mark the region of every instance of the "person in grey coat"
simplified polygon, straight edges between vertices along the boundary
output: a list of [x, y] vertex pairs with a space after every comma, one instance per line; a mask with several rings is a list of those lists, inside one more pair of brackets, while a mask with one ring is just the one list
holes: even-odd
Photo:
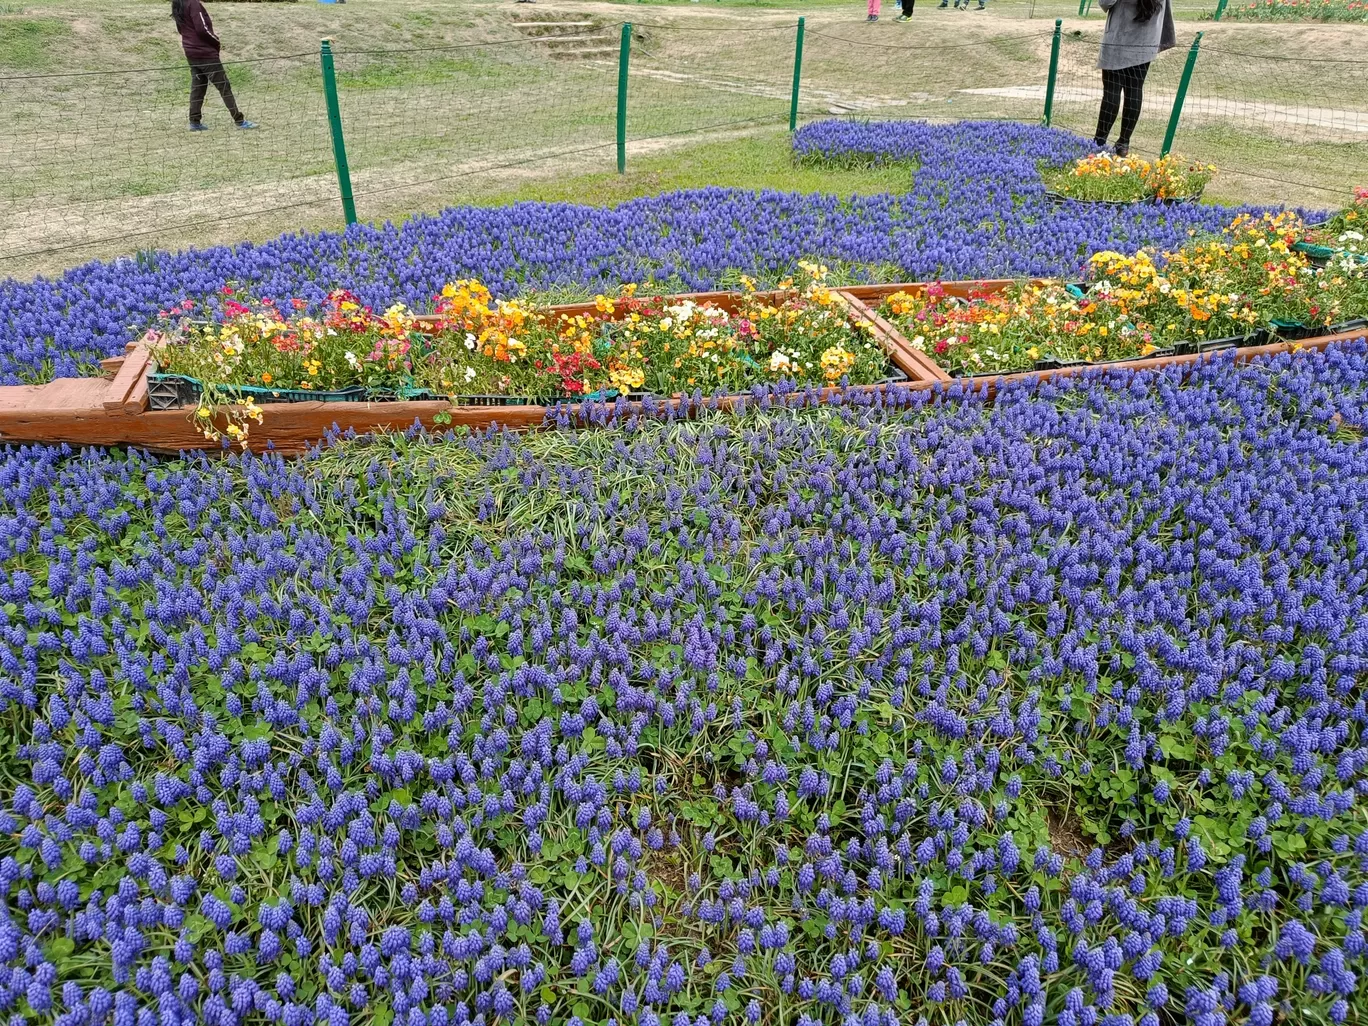
[[1150, 64], [1159, 52], [1172, 48], [1177, 42], [1170, 0], [1100, 0], [1100, 6], [1108, 13], [1100, 48], [1098, 66], [1102, 73], [1103, 95], [1094, 142], [1100, 150], [1105, 149], [1108, 137], [1119, 113], [1122, 125], [1113, 151], [1118, 157], [1128, 156], [1131, 136], [1139, 120], [1143, 99], [1143, 86]]

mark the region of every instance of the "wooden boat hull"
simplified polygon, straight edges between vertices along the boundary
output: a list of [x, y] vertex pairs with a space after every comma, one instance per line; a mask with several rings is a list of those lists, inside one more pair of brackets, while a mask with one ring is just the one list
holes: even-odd
[[[58, 379], [42, 386], [0, 386], [0, 443], [34, 443], [136, 447], [168, 453], [222, 446], [195, 429], [187, 408], [154, 411], [149, 408], [147, 383], [148, 353], [134, 343], [124, 357], [103, 361], [108, 377]], [[330, 434], [352, 430], [358, 433], [407, 430], [417, 424], [427, 429], [466, 428], [479, 431], [490, 428], [529, 429], [544, 425], [555, 408], [539, 405], [489, 406], [454, 406], [442, 401], [320, 402], [262, 404], [262, 423], [251, 423], [248, 449], [294, 455], [305, 452]], [[956, 384], [992, 399], [1005, 383], [1117, 370], [1142, 371], [1174, 366], [1188, 368], [1215, 354], [1171, 355], [1103, 365], [1083, 365], [967, 379], [950, 377], [930, 356], [913, 348], [893, 325], [875, 313], [881, 299], [894, 292], [923, 290], [927, 283], [903, 283], [840, 289], [836, 293], [841, 302], [874, 325], [874, 334], [908, 380], [895, 386], [862, 386], [862, 391], [896, 387], [918, 390], [947, 390]], [[1279, 353], [1322, 349], [1331, 344], [1364, 338], [1364, 328], [1336, 335], [1236, 349], [1233, 358], [1238, 362]], [[960, 296], [1007, 287], [1009, 280], [941, 283], [948, 293]], [[735, 293], [704, 293], [675, 297], [727, 306], [737, 300]], [[594, 312], [592, 303], [552, 308], [553, 313], [577, 314]], [[738, 400], [723, 398], [719, 403], [725, 407]], [[571, 417], [579, 415], [579, 407], [571, 406]]]

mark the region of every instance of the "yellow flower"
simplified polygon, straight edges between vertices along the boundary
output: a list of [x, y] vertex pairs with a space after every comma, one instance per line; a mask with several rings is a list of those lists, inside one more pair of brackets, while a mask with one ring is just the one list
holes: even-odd
[[820, 362], [824, 375], [828, 381], [834, 383], [847, 374], [854, 367], [856, 360], [855, 355], [839, 346], [833, 346], [821, 353]]

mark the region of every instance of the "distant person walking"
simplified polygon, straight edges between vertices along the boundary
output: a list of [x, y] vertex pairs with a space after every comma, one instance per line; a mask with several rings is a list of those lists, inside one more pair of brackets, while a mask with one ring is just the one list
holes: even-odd
[[239, 130], [257, 128], [256, 123], [249, 121], [237, 106], [220, 54], [221, 48], [220, 40], [214, 32], [212, 22], [201, 0], [171, 0], [172, 16], [181, 37], [183, 47], [191, 72], [189, 127], [191, 131], [204, 131], [209, 128], [202, 121], [202, 108], [209, 84], [214, 84]]
[[1108, 137], [1119, 113], [1122, 123], [1113, 152], [1120, 157], [1128, 156], [1132, 134], [1139, 121], [1143, 100], [1143, 87], [1150, 64], [1159, 52], [1176, 46], [1176, 34], [1170, 0], [1098, 0], [1108, 15], [1099, 51], [1098, 66], [1102, 73], [1103, 93], [1094, 142], [1100, 150], [1105, 149]]

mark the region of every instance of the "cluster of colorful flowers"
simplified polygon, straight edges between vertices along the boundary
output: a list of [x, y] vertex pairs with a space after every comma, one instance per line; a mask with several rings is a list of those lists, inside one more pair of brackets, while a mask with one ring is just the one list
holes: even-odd
[[6, 739], [0, 846], [0, 1006], [15, 1022], [58, 1026], [590, 1024], [1096, 1024], [1354, 1022], [1361, 1018], [1368, 896], [1368, 752], [1361, 735], [1368, 604], [1362, 568], [1367, 459], [1368, 346], [1362, 343], [1235, 368], [1005, 388], [990, 409], [958, 385], [944, 401], [904, 391], [816, 407], [802, 393], [761, 390], [745, 414], [638, 417], [607, 430], [357, 442], [299, 462], [247, 455], [161, 462], [140, 454], [9, 448], [0, 454], [0, 715]]
[[1368, 187], [1357, 187], [1354, 202], [1322, 223], [1309, 227], [1302, 235], [1302, 241], [1339, 252], [1368, 258]]
[[885, 353], [868, 330], [869, 322], [856, 319], [825, 284], [828, 268], [801, 261], [802, 282], [782, 281], [777, 291], [761, 294], [747, 277], [734, 304], [640, 297], [636, 285], [624, 285], [614, 297], [600, 295], [580, 313], [557, 312], [522, 300], [498, 301], [479, 281], [463, 280], [445, 285], [435, 300], [436, 318], [422, 322], [402, 303], [376, 314], [349, 291], [333, 291], [320, 318], [297, 312], [307, 304], [296, 298], [285, 311], [272, 299], [243, 303], [230, 291], [207, 321], [194, 319], [199, 310], [187, 301], [165, 315], [145, 337], [161, 370], [218, 385], [313, 391], [364, 388], [367, 394], [401, 395], [413, 389], [446, 396], [477, 395], [523, 396], [536, 400], [644, 390], [665, 396], [685, 391], [737, 390], [780, 378], [824, 384], [875, 382], [891, 374]]
[[1131, 255], [1102, 251], [1089, 260], [1088, 280], [1073, 286], [1060, 281], [1016, 283], [1002, 290], [955, 298], [937, 284], [920, 293], [897, 292], [884, 301], [880, 311], [897, 325], [913, 346], [932, 355], [946, 370], [960, 375], [1029, 369], [1041, 361], [1092, 362], [1148, 356], [1182, 342], [1257, 337], [1255, 333], [1318, 329], [1368, 316], [1368, 266], [1347, 253], [1319, 268], [1291, 246], [1305, 231], [1298, 215], [1288, 213], [1238, 217], [1217, 237], [1198, 237], [1180, 249], [1157, 258], [1144, 250]]
[[1300, 21], [1304, 20], [1368, 22], [1368, 3], [1363, 0], [1236, 0], [1226, 8], [1223, 17], [1230, 20], [1271, 21]]
[[1152, 161], [1133, 156], [1119, 157], [1105, 153], [1089, 154], [1062, 167], [1044, 167], [1041, 176], [1052, 191], [1067, 198], [1091, 202], [1135, 203], [1146, 200], [1175, 201], [1198, 197], [1215, 173], [1215, 167], [1194, 162], [1175, 154]]
[[1087, 152], [1087, 143], [1061, 131], [1003, 123], [924, 124], [823, 122], [801, 128], [793, 144], [798, 154], [837, 160], [846, 152], [877, 153], [920, 163], [905, 193], [852, 198], [714, 189], [672, 193], [604, 209], [532, 202], [501, 208], [461, 207], [395, 224], [353, 226], [343, 233], [285, 236], [270, 242], [86, 264], [52, 280], [0, 282], [0, 384], [86, 372], [101, 359], [119, 352], [163, 311], [189, 299], [199, 302], [232, 284], [241, 295], [302, 298], [317, 317], [334, 287], [350, 288], [362, 305], [383, 311], [397, 302], [423, 313], [446, 282], [476, 278], [502, 299], [570, 284], [587, 288], [586, 297], [624, 282], [644, 282], [650, 291], [689, 292], [734, 285], [738, 268], [769, 285], [798, 273], [797, 260], [807, 256], [862, 278], [924, 280], [1073, 274], [1090, 252], [1105, 249], [1176, 248], [1192, 229], [1219, 230], [1236, 212], [1207, 206], [1113, 209], [1048, 204], [1035, 171], [1039, 163], [1062, 164]]

